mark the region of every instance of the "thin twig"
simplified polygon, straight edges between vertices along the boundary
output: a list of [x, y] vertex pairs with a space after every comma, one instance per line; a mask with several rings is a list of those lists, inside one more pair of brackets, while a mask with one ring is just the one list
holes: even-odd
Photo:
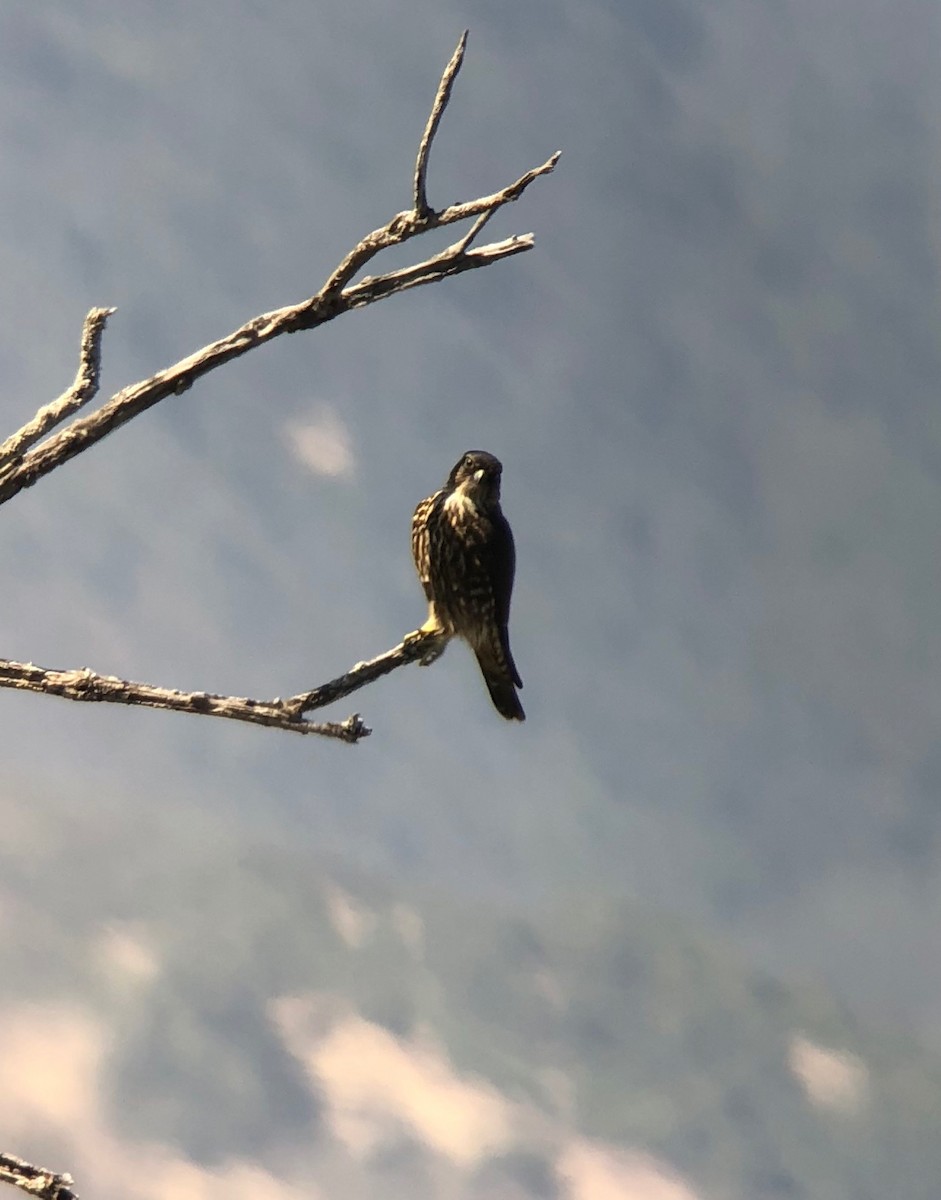
[[531, 249], [535, 243], [533, 233], [514, 236], [498, 243], [493, 243], [465, 254], [460, 249], [461, 243], [455, 243], [433, 259], [377, 277], [366, 277], [358, 284], [346, 290], [343, 294], [348, 299], [350, 308], [360, 307], [413, 287], [440, 281], [446, 278]]
[[0, 659], [0, 688], [9, 688], [59, 696], [74, 701], [118, 703], [223, 718], [305, 734], [316, 734], [354, 744], [371, 733], [357, 712], [341, 722], [314, 723], [304, 715], [344, 698], [401, 666], [429, 657], [440, 645], [440, 637], [417, 630], [392, 649], [369, 661], [359, 663], [337, 678], [287, 699], [258, 700], [201, 692], [186, 692], [100, 675], [87, 668], [58, 670]]
[[36, 1166], [10, 1153], [0, 1153], [0, 1182], [9, 1184], [20, 1189], [38, 1200], [79, 1200], [74, 1190], [72, 1177], [66, 1173], [57, 1173]]
[[71, 387], [54, 401], [40, 409], [31, 421], [0, 445], [0, 466], [17, 458], [59, 424], [97, 395], [100, 370], [100, 346], [108, 317], [116, 311], [112, 308], [93, 308], [87, 315], [83, 324], [78, 371]]
[[461, 240], [457, 244], [457, 250], [459, 254], [465, 254], [471, 244], [497, 210], [495, 208], [486, 210], [479, 216], [471, 227]]
[[433, 214], [433, 224], [429, 224], [427, 228], [435, 228], [468, 218], [489, 209], [496, 210], [506, 204], [515, 202], [538, 176], [552, 172], [561, 156], [561, 151], [556, 151], [543, 164], [526, 172], [513, 183], [500, 191], [473, 201], [453, 205]]
[[344, 698], [359, 689], [375, 681], [401, 666], [417, 661], [430, 662], [437, 656], [446, 644], [439, 635], [420, 630], [406, 636], [397, 646], [371, 660], [358, 663], [342, 676], [292, 698], [286, 702], [286, 706], [299, 714], [323, 707]]
[[415, 215], [421, 220], [430, 212], [426, 191], [426, 176], [431, 147], [443, 114], [449, 102], [452, 88], [463, 61], [469, 31], [465, 29], [441, 78], [429, 118], [420, 143], [416, 164], [413, 190]]

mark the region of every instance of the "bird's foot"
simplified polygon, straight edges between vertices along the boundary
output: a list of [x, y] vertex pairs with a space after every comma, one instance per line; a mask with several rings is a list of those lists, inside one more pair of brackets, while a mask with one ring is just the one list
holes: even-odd
[[414, 645], [428, 643], [417, 660], [421, 666], [428, 666], [440, 658], [447, 646], [449, 638], [441, 630], [423, 627], [407, 635], [403, 640], [403, 644], [409, 647]]

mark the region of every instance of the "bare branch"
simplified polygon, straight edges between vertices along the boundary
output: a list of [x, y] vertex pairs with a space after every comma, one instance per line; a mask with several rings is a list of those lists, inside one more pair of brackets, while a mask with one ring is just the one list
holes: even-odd
[[14, 460], [48, 433], [53, 427], [69, 417], [96, 395], [99, 382], [101, 341], [108, 317], [116, 311], [112, 308], [94, 308], [86, 315], [82, 332], [79, 367], [73, 385], [56, 400], [40, 409], [31, 421], [0, 445], [0, 466]]
[[487, 210], [495, 211], [507, 203], [515, 202], [535, 179], [542, 175], [552, 173], [561, 155], [561, 151], [556, 151], [543, 164], [526, 172], [511, 185], [489, 196], [472, 201], [450, 206], [432, 215], [433, 224], [428, 227], [438, 227], [468, 218]]
[[509, 238], [466, 253], [461, 250], [462, 243], [456, 243], [427, 262], [376, 277], [366, 277], [358, 284], [344, 291], [351, 308], [362, 306], [413, 287], [440, 281], [446, 278], [531, 249], [534, 244], [533, 234], [529, 233]]
[[[92, 397], [97, 391], [101, 338], [110, 309], [94, 309], [86, 318], [79, 371], [73, 387], [0, 446], [0, 505], [166, 397], [187, 391], [201, 376], [284, 333], [314, 328], [347, 312], [423, 284], [435, 282], [470, 269], [480, 268], [533, 247], [533, 235], [518, 236], [471, 252], [467, 249], [496, 210], [516, 200], [535, 179], [554, 170], [560, 152], [498, 192], [434, 212], [428, 205], [425, 184], [430, 149], [464, 56], [467, 34], [465, 30], [442, 77], [418, 152], [415, 175], [415, 209], [396, 214], [387, 224], [364, 237], [337, 266], [318, 293], [297, 304], [255, 317], [233, 332], [151, 377], [117, 392], [92, 415], [75, 420], [37, 447], [35, 443]], [[474, 217], [479, 218], [465, 237], [442, 252], [410, 267], [368, 278], [351, 287], [351, 282], [363, 267], [382, 250], [406, 242], [426, 231]]]
[[494, 212], [506, 204], [516, 201], [533, 181], [541, 175], [551, 173], [562, 153], [558, 150], [543, 164], [527, 172], [513, 183], [500, 191], [475, 200], [452, 205], [438, 212], [430, 210], [420, 217], [413, 211], [400, 212], [385, 226], [370, 233], [345, 257], [325, 283], [318, 296], [324, 299], [336, 296], [368, 261], [384, 249], [403, 243], [425, 232], [464, 220], [487, 211]]
[[415, 661], [430, 662], [440, 655], [447, 641], [439, 635], [421, 629], [408, 635], [395, 647], [372, 660], [358, 663], [345, 674], [308, 692], [299, 695], [286, 702], [289, 707], [294, 706], [299, 714], [330, 704], [375, 681], [399, 667]]
[[[218, 341], [207, 346], [148, 379], [121, 390], [89, 416], [77, 418], [57, 434], [16, 460], [0, 466], [0, 505], [169, 395], [184, 393], [203, 375], [280, 335], [319, 326], [347, 312], [415, 287], [483, 266], [528, 250], [534, 245], [533, 235], [529, 233], [465, 253], [462, 241], [413, 266], [366, 279], [335, 294], [332, 288], [339, 273], [350, 277], [378, 250], [372, 249], [353, 264], [354, 251], [317, 294], [295, 305], [260, 315]], [[398, 244], [433, 226], [450, 224], [498, 208], [517, 199], [534, 179], [553, 170], [559, 156], [558, 152], [539, 167], [528, 172], [503, 191], [432, 214], [431, 223], [419, 228], [412, 227], [411, 214], [402, 213], [385, 228], [367, 236], [357, 249], [383, 241], [385, 245]]]
[[413, 190], [415, 215], [419, 218], [424, 218], [429, 212], [426, 190], [426, 176], [431, 147], [443, 114], [449, 102], [453, 84], [462, 65], [469, 31], [465, 29], [441, 78], [429, 118], [420, 143], [416, 164]]
[[391, 650], [370, 661], [359, 663], [339, 677], [315, 688], [285, 699], [259, 700], [200, 692], [186, 692], [100, 675], [87, 668], [57, 670], [0, 659], [0, 687], [60, 696], [73, 701], [118, 703], [230, 719], [305, 734], [316, 734], [354, 744], [371, 732], [356, 713], [341, 722], [315, 723], [305, 718], [305, 714], [340, 700], [397, 668], [420, 659], [429, 659], [441, 645], [440, 636], [416, 630]]
[[79, 1200], [72, 1187], [73, 1181], [70, 1175], [63, 1173], [57, 1173], [35, 1166], [12, 1154], [0, 1152], [0, 1183], [7, 1183], [22, 1190], [38, 1200]]

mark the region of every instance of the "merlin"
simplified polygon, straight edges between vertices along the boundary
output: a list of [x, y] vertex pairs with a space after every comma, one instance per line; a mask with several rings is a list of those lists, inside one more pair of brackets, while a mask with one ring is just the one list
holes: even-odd
[[429, 616], [422, 630], [465, 639], [475, 654], [494, 705], [503, 717], [522, 721], [526, 718], [515, 689], [523, 687], [509, 647], [508, 623], [515, 566], [515, 551], [512, 533], [500, 507], [501, 463], [494, 455], [483, 451], [469, 451], [455, 464], [444, 487], [418, 504], [412, 520], [411, 541], [415, 564], [429, 604]]

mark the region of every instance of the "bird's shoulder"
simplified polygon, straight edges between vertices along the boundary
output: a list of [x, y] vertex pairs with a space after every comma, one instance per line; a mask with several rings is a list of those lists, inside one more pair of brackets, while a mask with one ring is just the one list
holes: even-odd
[[443, 503], [447, 495], [447, 489], [440, 489], [419, 502], [414, 511], [412, 519], [413, 529], [423, 525], [428, 521], [435, 509]]

